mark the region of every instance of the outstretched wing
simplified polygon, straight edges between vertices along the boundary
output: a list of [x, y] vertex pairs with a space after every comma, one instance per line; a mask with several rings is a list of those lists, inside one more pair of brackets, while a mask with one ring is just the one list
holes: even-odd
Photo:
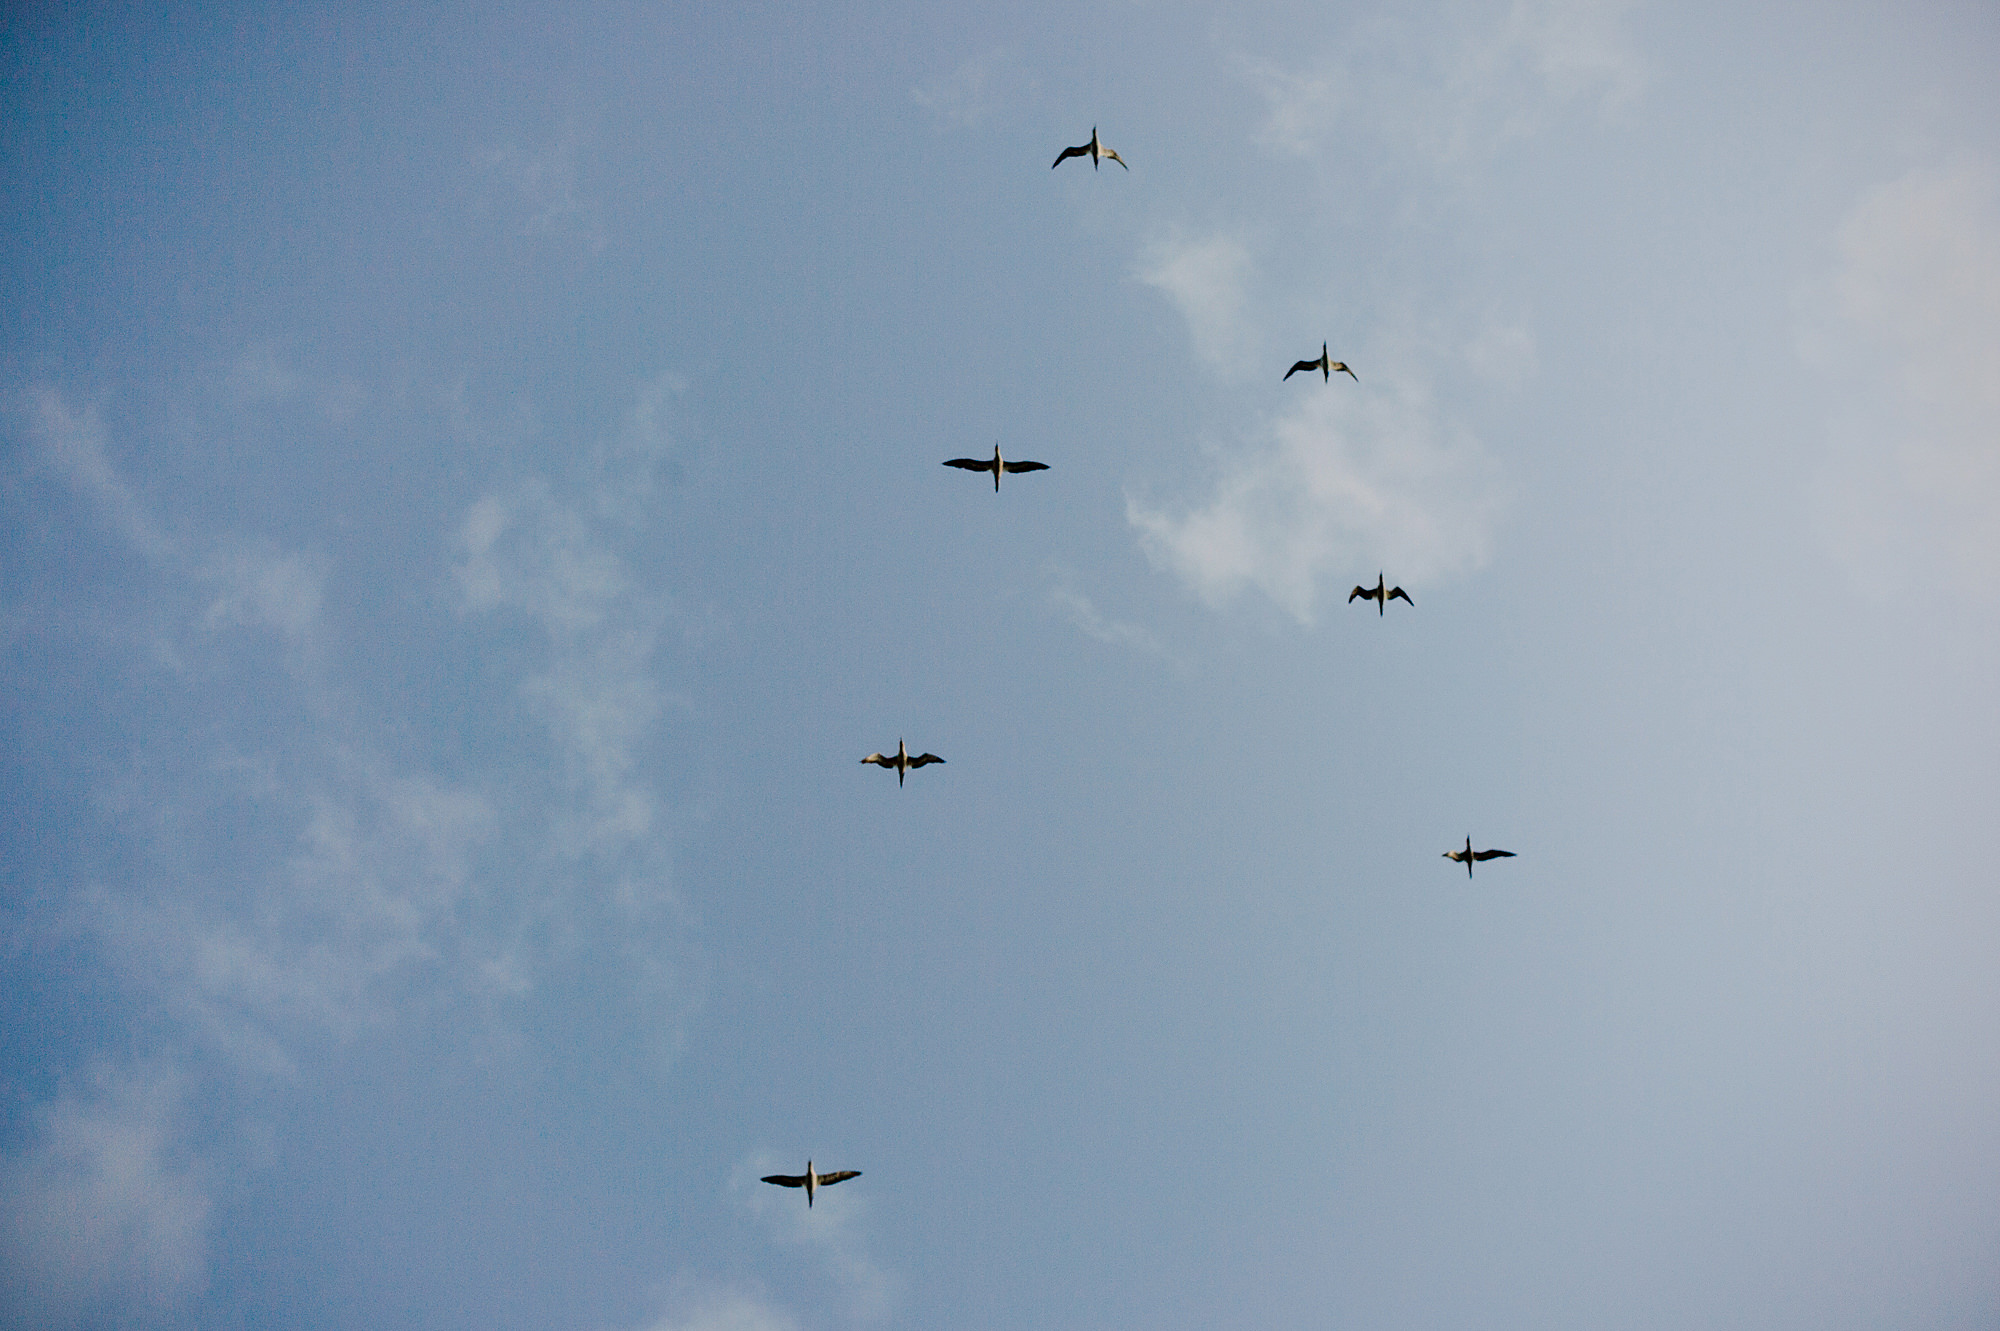
[[946, 761], [935, 754], [925, 753], [911, 757], [908, 761], [908, 766], [913, 769], [932, 764], [941, 764]]
[[1067, 148], [1060, 153], [1058, 157], [1052, 165], [1052, 169], [1068, 158], [1079, 156], [1089, 156], [1091, 149], [1090, 143], [1078, 146]]
[[887, 768], [895, 766], [895, 759], [884, 755], [878, 752], [869, 755], [859, 761], [864, 764], [875, 764]]
[[[766, 1183], [791, 1188], [797, 1188], [805, 1186], [806, 1180], [804, 1176], [773, 1175], [775, 1176], [765, 1176], [760, 1180]], [[825, 1181], [823, 1175], [821, 1181]]]
[[945, 461], [942, 465], [968, 470], [981, 471], [993, 471], [993, 459], [958, 458]]
[[1345, 372], [1358, 383], [1358, 377], [1345, 363], [1335, 363], [1332, 367], [1332, 371]]
[[1386, 595], [1388, 599], [1402, 599], [1413, 606], [1413, 601], [1403, 589], [1398, 586], [1389, 590]]
[[1030, 472], [1049, 469], [1048, 465], [1032, 461], [1011, 461], [1004, 463], [1005, 470], [1010, 473]]
[[1475, 852], [1472, 858], [1481, 861], [1502, 857], [1514, 857], [1514, 853], [1503, 850], [1491, 849]]
[[819, 1186], [829, 1186], [860, 1175], [861, 1171], [848, 1170], [829, 1173], [823, 1173], [817, 1174], [817, 1182]]
[[1129, 171], [1129, 167], [1116, 152], [1104, 146], [1100, 143], [1098, 151], [1101, 158], [1106, 158], [1118, 162], [1121, 167]]
[[1294, 364], [1284, 377], [1287, 381], [1294, 373], [1320, 367], [1318, 360], [1308, 361], [1303, 360]]
[[1377, 590], [1356, 585], [1350, 594], [1349, 603], [1358, 598], [1375, 599], [1378, 594]]

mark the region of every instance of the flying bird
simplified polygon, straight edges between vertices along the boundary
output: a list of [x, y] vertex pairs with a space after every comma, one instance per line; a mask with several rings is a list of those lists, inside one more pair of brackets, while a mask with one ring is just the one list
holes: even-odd
[[[897, 770], [900, 788], [903, 784], [907, 771], [934, 763], [941, 764], [946, 761], [935, 754], [925, 753], [913, 756], [908, 755], [903, 739], [899, 737], [898, 750], [894, 756], [874, 753], [860, 760], [864, 764], [875, 764], [887, 769]], [[795, 1183], [787, 1186], [799, 1186]]]
[[800, 1176], [781, 1175], [765, 1176], [760, 1180], [766, 1183], [784, 1187], [805, 1189], [810, 1210], [817, 1187], [829, 1186], [857, 1176], [861, 1171], [849, 1170], [826, 1173], [815, 1173], [812, 1162], [809, 1160], [806, 1172]]
[[1378, 583], [1376, 588], [1370, 589], [1357, 585], [1350, 594], [1349, 603], [1358, 598], [1376, 600], [1378, 604], [1378, 616], [1386, 613], [1386, 600], [1400, 598], [1413, 606], [1414, 602], [1401, 587], [1388, 588], [1385, 592], [1385, 576], [1378, 571]]
[[1464, 863], [1470, 879], [1472, 875], [1472, 862], [1504, 857], [1515, 857], [1513, 852], [1496, 849], [1490, 849], [1474, 852], [1468, 834], [1464, 851], [1443, 852], [1443, 856], [1455, 861]]
[[1283, 378], [1287, 380], [1296, 373], [1317, 368], [1322, 370], [1324, 380], [1330, 382], [1331, 372], [1346, 372], [1358, 382], [1358, 376], [1343, 362], [1331, 361], [1326, 342], [1323, 342], [1321, 357], [1315, 360], [1302, 360], [1294, 364]]
[[999, 491], [1002, 472], [1011, 473], [1029, 472], [1049, 469], [1047, 465], [1032, 461], [1003, 461], [997, 442], [993, 459], [958, 458], [945, 461], [942, 465], [974, 471], [989, 471], [993, 473], [995, 491]]
[[1052, 170], [1067, 158], [1089, 156], [1095, 171], [1101, 158], [1107, 158], [1116, 162], [1129, 171], [1129, 167], [1115, 151], [1101, 144], [1098, 138], [1095, 125], [1089, 143], [1065, 149], [1052, 164]]

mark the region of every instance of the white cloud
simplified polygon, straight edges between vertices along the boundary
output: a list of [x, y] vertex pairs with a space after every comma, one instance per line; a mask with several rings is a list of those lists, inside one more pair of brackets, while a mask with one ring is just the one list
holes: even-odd
[[1175, 233], [1159, 238], [1146, 247], [1134, 272], [1139, 280], [1164, 292], [1184, 317], [1196, 354], [1215, 371], [1232, 376], [1252, 374], [1262, 358], [1263, 347], [1256, 321], [1250, 318], [1246, 289], [1255, 269], [1249, 251], [1240, 240], [1220, 234], [1196, 238]]
[[[900, 1281], [868, 1255], [863, 1231], [871, 1200], [853, 1180], [820, 1192], [810, 1210], [801, 1191], [777, 1188], [759, 1181], [765, 1174], [802, 1172], [803, 1161], [783, 1161], [768, 1151], [754, 1154], [733, 1170], [729, 1189], [778, 1243], [812, 1252], [840, 1284], [846, 1294], [851, 1315], [858, 1320], [877, 1321], [887, 1316], [896, 1301]], [[846, 1167], [825, 1161], [814, 1161], [816, 1170]]]
[[1158, 636], [1142, 625], [1106, 618], [1090, 598], [1075, 588], [1066, 576], [1058, 574], [1058, 579], [1050, 592], [1050, 602], [1075, 626], [1089, 637], [1109, 645], [1126, 647], [1160, 657], [1179, 668], [1182, 663], [1169, 652]]
[[78, 412], [70, 408], [58, 391], [42, 386], [31, 393], [30, 425], [45, 458], [62, 477], [97, 506], [114, 530], [145, 558], [157, 560], [167, 557], [174, 548], [106, 456], [103, 426], [94, 407]]
[[1503, 12], [1484, 4], [1442, 6], [1419, 13], [1406, 10], [1354, 30], [1334, 56], [1296, 71], [1253, 59], [1241, 65], [1270, 108], [1256, 138], [1268, 148], [1287, 155], [1311, 157], [1327, 145], [1365, 137], [1438, 168], [1462, 165], [1545, 126], [1556, 111], [1583, 100], [1608, 108], [1632, 99], [1644, 85], [1643, 67], [1623, 29], [1629, 0], [1516, 0]]
[[517, 224], [521, 235], [528, 238], [561, 240], [579, 245], [593, 254], [601, 253], [609, 243], [598, 204], [579, 190], [577, 159], [584, 140], [577, 123], [566, 123], [553, 142], [541, 149], [524, 149], [508, 144], [485, 150], [476, 162], [492, 183], [487, 198], [497, 197], [497, 211]]
[[992, 116], [1007, 100], [999, 86], [1016, 78], [1009, 52], [997, 48], [966, 60], [949, 73], [929, 78], [912, 90], [912, 98], [947, 124], [974, 126]]
[[1989, 162], [1921, 169], [1874, 189], [1853, 208], [1836, 232], [1837, 259], [1802, 330], [1802, 352], [1833, 379], [1833, 457], [1817, 483], [1821, 521], [1834, 548], [1864, 584], [1886, 594], [1913, 572], [1941, 572], [1990, 596], [2000, 586], [2000, 402], [2000, 179]]
[[797, 1324], [789, 1314], [761, 1299], [747, 1294], [732, 1293], [707, 1297], [685, 1311], [665, 1315], [645, 1325], [640, 1331], [793, 1331]]
[[1312, 622], [1322, 580], [1344, 581], [1383, 569], [1412, 589], [1485, 563], [1504, 496], [1497, 467], [1471, 435], [1441, 422], [1427, 394], [1406, 385], [1312, 392], [1249, 449], [1218, 455], [1220, 475], [1207, 502], [1170, 512], [1128, 493], [1127, 514], [1153, 562], [1175, 572], [1207, 603], [1217, 606], [1254, 587], [1302, 623]]
[[202, 1284], [209, 1204], [199, 1163], [174, 1142], [173, 1124], [182, 1099], [179, 1077], [157, 1068], [123, 1073], [99, 1067], [83, 1090], [66, 1093], [34, 1110], [32, 1135], [23, 1149], [0, 1160], [0, 1301], [23, 1322], [51, 1326], [76, 1323], [111, 1303], [165, 1305]]

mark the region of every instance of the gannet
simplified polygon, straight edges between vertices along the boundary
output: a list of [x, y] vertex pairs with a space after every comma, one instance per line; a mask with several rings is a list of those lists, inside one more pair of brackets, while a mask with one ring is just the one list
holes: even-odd
[[762, 1177], [761, 1182], [789, 1188], [804, 1187], [811, 1208], [815, 1193], [818, 1187], [832, 1185], [859, 1175], [861, 1171], [850, 1170], [827, 1173], [814, 1173], [813, 1163], [809, 1159], [807, 1171], [801, 1176], [776, 1175]]
[[946, 761], [935, 754], [925, 753], [914, 756], [908, 755], [903, 739], [899, 737], [897, 754], [891, 756], [876, 752], [860, 760], [864, 764], [875, 764], [887, 769], [894, 769], [898, 772], [899, 787], [903, 784], [907, 771], [934, 763], [942, 764]]
[[1031, 461], [1003, 461], [997, 442], [994, 455], [990, 460], [967, 458], [958, 458], [945, 461], [942, 465], [975, 471], [989, 471], [993, 473], [995, 491], [999, 490], [1002, 472], [1017, 473], [1049, 469], [1047, 464]]
[[1466, 864], [1469, 879], [1472, 875], [1472, 862], [1503, 857], [1514, 857], [1514, 853], [1505, 850], [1491, 849], [1475, 852], [1472, 848], [1470, 839], [1468, 834], [1464, 851], [1443, 852], [1444, 857]]
[[1413, 601], [1401, 587], [1390, 588], [1385, 591], [1385, 576], [1378, 571], [1378, 586], [1372, 590], [1358, 585], [1350, 592], [1349, 603], [1358, 598], [1378, 600], [1378, 616], [1386, 613], [1386, 600], [1399, 598], [1414, 606]]
[[1324, 380], [1329, 381], [1331, 372], [1345, 372], [1358, 382], [1358, 376], [1344, 363], [1330, 360], [1327, 344], [1323, 342], [1322, 356], [1315, 360], [1302, 360], [1294, 364], [1284, 377], [1287, 381], [1294, 373], [1318, 368], [1322, 370]]
[[1068, 158], [1073, 157], [1090, 156], [1095, 171], [1100, 158], [1107, 158], [1116, 162], [1129, 171], [1129, 167], [1117, 153], [1100, 143], [1094, 125], [1090, 142], [1084, 145], [1066, 148], [1052, 164], [1052, 169]]

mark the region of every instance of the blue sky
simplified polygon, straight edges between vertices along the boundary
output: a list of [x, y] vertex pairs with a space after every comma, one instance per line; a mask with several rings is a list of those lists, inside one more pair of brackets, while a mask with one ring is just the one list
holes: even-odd
[[[6, 18], [0, 436], [1, 1301], [24, 1326], [576, 1327], [581, 1331], [792, 1331], [844, 1327], [1987, 1327], [2000, 1317], [2000, 893], [1991, 855], [2000, 651], [2000, 22], [1982, 5], [1687, 6], [1519, 0], [1380, 8], [1296, 5], [712, 10], [642, 5], [273, 13], [247, 7], [79, 8]], [[815, 1203], [756, 1181], [807, 1160], [865, 1172]], [[937, 464], [998, 443], [1051, 469], [991, 484]], [[902, 737], [949, 760], [896, 781], [855, 760]], [[1095, 127], [1132, 169], [1047, 164]], [[1359, 381], [1280, 376], [1325, 341]], [[1439, 856], [1466, 838], [1518, 854], [1465, 873]], [[1381, 571], [1415, 606], [1346, 604]]]

